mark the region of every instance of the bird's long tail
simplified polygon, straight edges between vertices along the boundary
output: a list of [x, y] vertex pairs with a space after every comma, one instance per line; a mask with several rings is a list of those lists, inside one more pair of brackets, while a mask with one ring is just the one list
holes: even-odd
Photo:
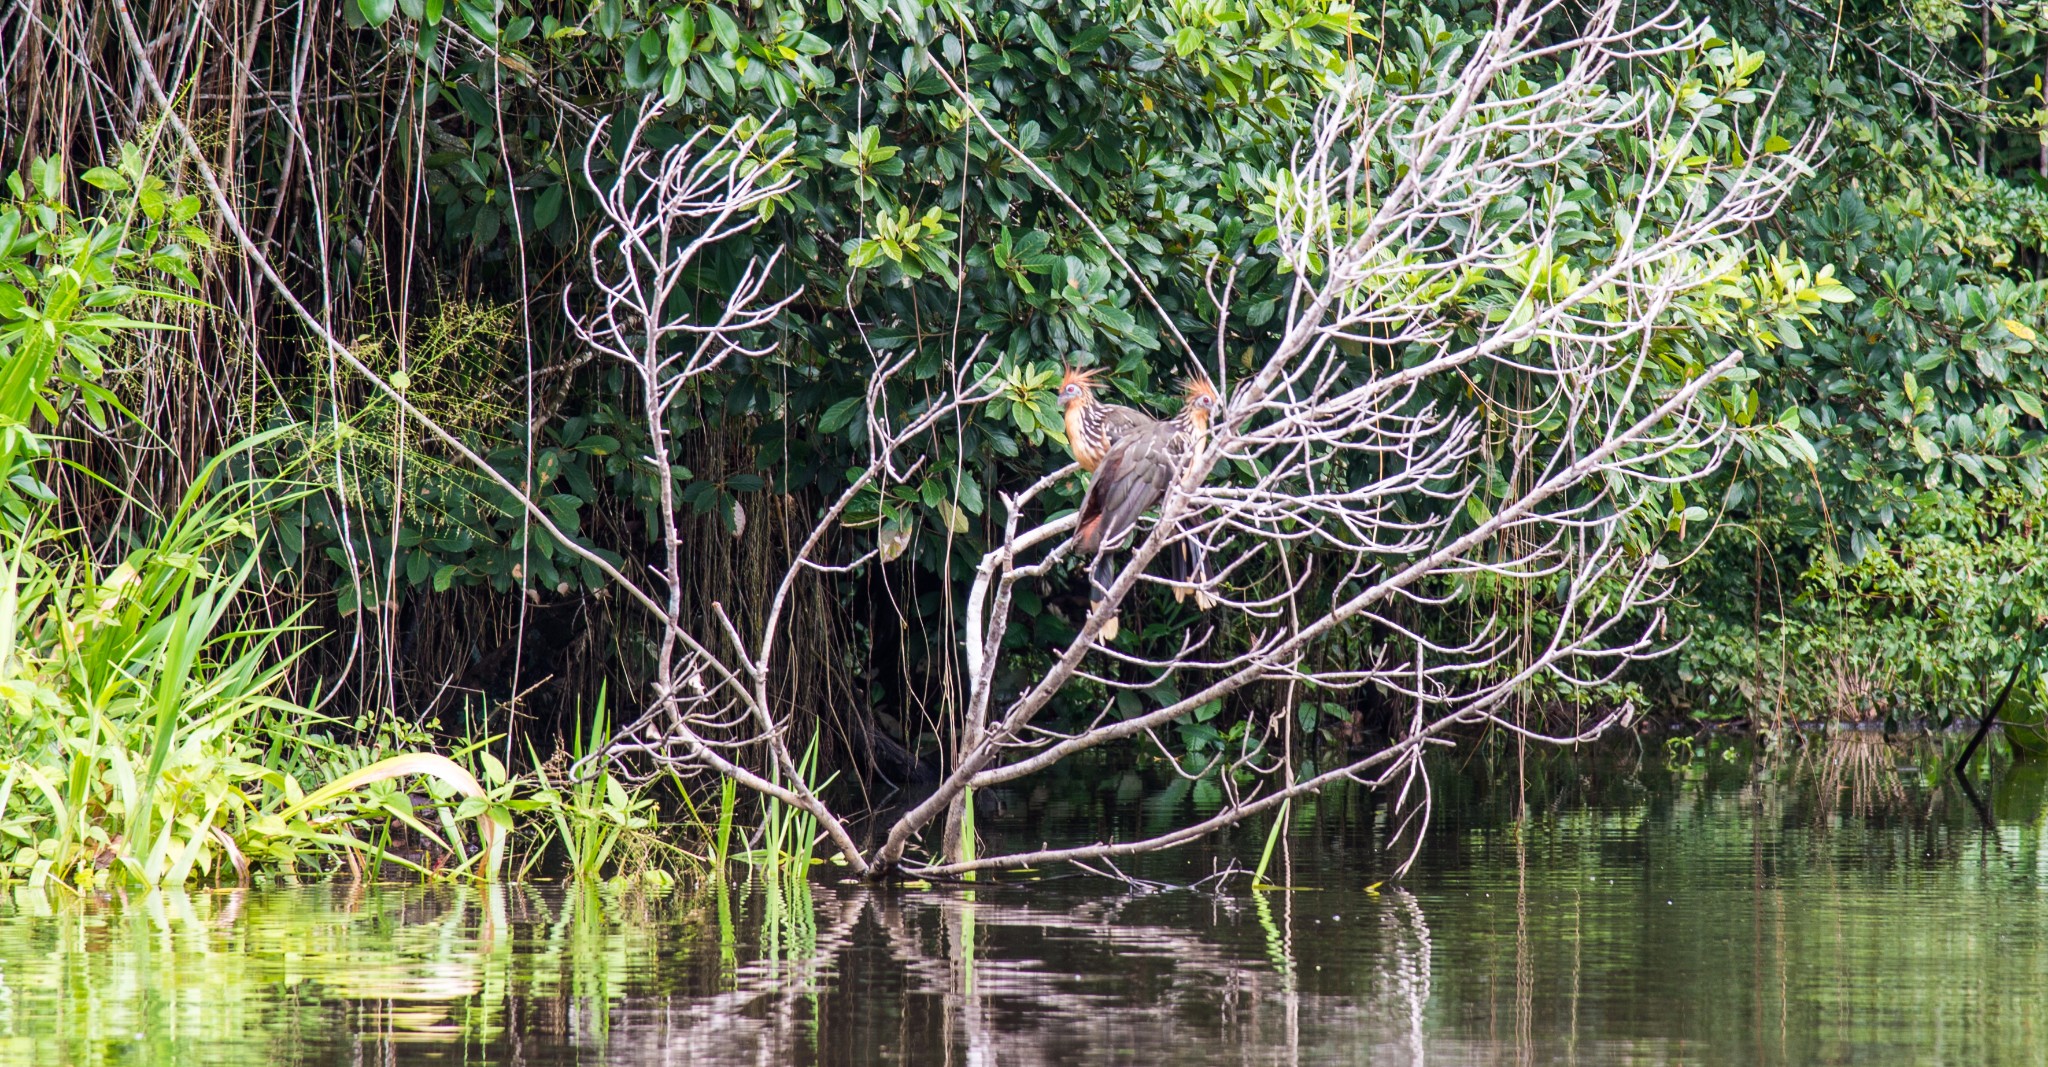
[[1206, 562], [1206, 552], [1199, 540], [1184, 534], [1171, 542], [1166, 551], [1170, 579], [1172, 583], [1176, 602], [1182, 602], [1192, 593], [1199, 609], [1206, 611], [1214, 606], [1215, 598], [1205, 589], [1209, 575]]
[[[1106, 600], [1109, 588], [1116, 578], [1117, 569], [1106, 552], [1096, 555], [1089, 573], [1091, 615]], [[1113, 641], [1120, 629], [1118, 616], [1113, 614], [1105, 622], [1099, 632], [1102, 641]]]

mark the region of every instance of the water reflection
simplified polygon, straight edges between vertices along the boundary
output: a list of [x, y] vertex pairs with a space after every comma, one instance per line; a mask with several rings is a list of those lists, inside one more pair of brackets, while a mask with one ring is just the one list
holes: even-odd
[[[1370, 889], [1386, 872], [1373, 843], [1387, 822], [1357, 795], [1302, 808], [1282, 859], [1290, 892], [1128, 892], [1092, 879], [1027, 875], [961, 889], [898, 890], [782, 879], [652, 901], [534, 885], [487, 890], [339, 884], [71, 899], [17, 889], [0, 904], [0, 1063], [1075, 1064], [2039, 1062], [2048, 1013], [2048, 874], [2042, 849], [2048, 777], [2035, 767], [2003, 768], [1986, 789], [1990, 829], [1941, 778], [1941, 752], [1852, 735], [1767, 758], [1730, 746], [1530, 764], [1524, 783], [1479, 760], [1437, 769], [1444, 808], [1421, 864], [1403, 887]], [[1116, 788], [1063, 800], [1090, 831], [1148, 817]], [[1162, 856], [1142, 874], [1163, 879], [1211, 869], [1217, 853]]]

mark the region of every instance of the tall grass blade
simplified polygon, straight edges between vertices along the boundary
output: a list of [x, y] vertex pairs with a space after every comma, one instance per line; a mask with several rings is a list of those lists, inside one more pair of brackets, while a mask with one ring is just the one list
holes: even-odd
[[722, 879], [726, 870], [730, 852], [730, 843], [737, 801], [737, 783], [731, 777], [723, 777], [721, 782], [720, 805], [714, 843], [713, 863], [715, 875]]
[[1284, 798], [1268, 834], [1260, 860], [1253, 874], [1253, 889], [1277, 888], [1267, 882], [1266, 876], [1275, 847], [1286, 831], [1289, 820], [1292, 797]]
[[[326, 784], [278, 813], [278, 817], [286, 822], [375, 782], [414, 775], [422, 775], [440, 780], [465, 797], [484, 799], [488, 794], [474, 776], [450, 759], [435, 753], [410, 753], [384, 759]], [[486, 812], [477, 816], [478, 831], [485, 845], [483, 878], [494, 880], [502, 866], [505, 829]]]

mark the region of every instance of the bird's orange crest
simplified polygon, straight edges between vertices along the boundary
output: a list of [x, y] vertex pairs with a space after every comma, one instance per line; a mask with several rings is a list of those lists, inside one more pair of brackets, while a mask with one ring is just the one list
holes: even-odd
[[1090, 368], [1084, 369], [1068, 366], [1064, 370], [1058, 397], [1060, 403], [1063, 407], [1090, 396], [1101, 384], [1100, 377], [1102, 372], [1100, 368]]
[[1184, 401], [1191, 405], [1206, 401], [1205, 408], [1210, 411], [1220, 410], [1222, 406], [1222, 397], [1212, 382], [1205, 377], [1191, 377], [1184, 382]]
[[1079, 385], [1084, 388], [1091, 389], [1099, 387], [1102, 372], [1101, 368], [1080, 368], [1068, 366], [1063, 369], [1062, 388], [1071, 385]]

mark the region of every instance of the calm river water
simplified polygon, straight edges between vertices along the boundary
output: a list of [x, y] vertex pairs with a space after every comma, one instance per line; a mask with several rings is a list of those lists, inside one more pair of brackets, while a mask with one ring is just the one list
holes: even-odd
[[[1596, 754], [1517, 761], [1511, 749], [1461, 754], [1435, 771], [1436, 824], [1411, 877], [1385, 887], [1387, 818], [1362, 795], [1334, 795], [1296, 813], [1284, 860], [1290, 892], [1143, 891], [1053, 870], [960, 889], [877, 890], [829, 881], [645, 903], [534, 885], [481, 890], [339, 883], [87, 899], [0, 890], [0, 1064], [1187, 1064], [2048, 1064], [2048, 781], [2035, 767], [1997, 768], [1980, 811], [1942, 775], [1932, 747], [1847, 735], [1765, 758], [1743, 744], [1621, 746]], [[1109, 773], [1046, 794], [991, 797], [981, 825], [1009, 825], [1027, 843], [1133, 832], [1202, 807], [1202, 791]], [[1185, 885], [1233, 852], [1256, 860], [1263, 834], [1157, 859], [1129, 873]]]

